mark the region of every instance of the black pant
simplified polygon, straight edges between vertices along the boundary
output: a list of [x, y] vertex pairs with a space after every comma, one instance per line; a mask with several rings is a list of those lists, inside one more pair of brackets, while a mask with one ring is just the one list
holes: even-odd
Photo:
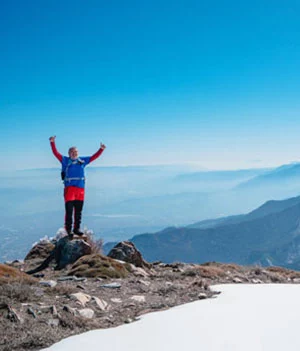
[[74, 213], [74, 229], [79, 229], [80, 227], [82, 214], [83, 204], [84, 202], [79, 200], [75, 200], [73, 201], [69, 201], [65, 202], [65, 229], [69, 232], [71, 232], [72, 228], [73, 216], [73, 211]]

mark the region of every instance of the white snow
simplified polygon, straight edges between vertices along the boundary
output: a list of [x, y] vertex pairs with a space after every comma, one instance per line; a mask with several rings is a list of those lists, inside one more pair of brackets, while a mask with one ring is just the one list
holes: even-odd
[[300, 285], [274, 284], [249, 285], [245, 284], [215, 285], [214, 290], [223, 291], [216, 298], [198, 301], [173, 308], [166, 311], [152, 313], [142, 316], [141, 320], [130, 324], [126, 324], [115, 328], [96, 330], [67, 338], [44, 350], [59, 351], [105, 350], [114, 351], [177, 351], [192, 350], [215, 351], [281, 351], [287, 349], [291, 351], [300, 351], [299, 327], [300, 323]]

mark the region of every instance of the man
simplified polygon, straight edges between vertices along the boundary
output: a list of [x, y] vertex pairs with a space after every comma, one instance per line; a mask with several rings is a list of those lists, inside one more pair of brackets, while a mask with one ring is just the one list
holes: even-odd
[[[65, 228], [71, 240], [74, 234], [81, 236], [84, 235], [80, 228], [84, 198], [85, 177], [84, 172], [85, 167], [100, 156], [106, 147], [102, 142], [98, 151], [90, 157], [79, 157], [77, 147], [71, 147], [68, 152], [69, 157], [60, 155], [56, 148], [55, 141], [56, 135], [49, 138], [52, 151], [54, 155], [62, 164], [62, 177], [65, 186], [64, 190], [65, 210]], [[73, 211], [74, 213], [74, 228], [72, 234]]]

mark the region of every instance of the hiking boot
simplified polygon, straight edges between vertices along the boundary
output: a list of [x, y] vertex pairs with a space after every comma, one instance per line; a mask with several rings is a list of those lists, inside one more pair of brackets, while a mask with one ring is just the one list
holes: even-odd
[[71, 230], [66, 230], [67, 234], [69, 239], [72, 240], [74, 235]]
[[73, 233], [79, 236], [83, 236], [84, 235], [84, 231], [83, 233], [79, 228], [75, 228], [73, 231]]
[[74, 236], [75, 235], [71, 232], [67, 234], [69, 235], [68, 236], [69, 240], [72, 240]]

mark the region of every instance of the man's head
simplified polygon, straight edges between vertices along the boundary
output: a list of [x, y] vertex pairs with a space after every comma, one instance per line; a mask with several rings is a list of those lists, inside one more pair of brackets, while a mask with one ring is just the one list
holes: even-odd
[[71, 146], [73, 147], [70, 147], [68, 152], [69, 156], [72, 160], [74, 160], [78, 158], [78, 151], [76, 147], [75, 146]]

